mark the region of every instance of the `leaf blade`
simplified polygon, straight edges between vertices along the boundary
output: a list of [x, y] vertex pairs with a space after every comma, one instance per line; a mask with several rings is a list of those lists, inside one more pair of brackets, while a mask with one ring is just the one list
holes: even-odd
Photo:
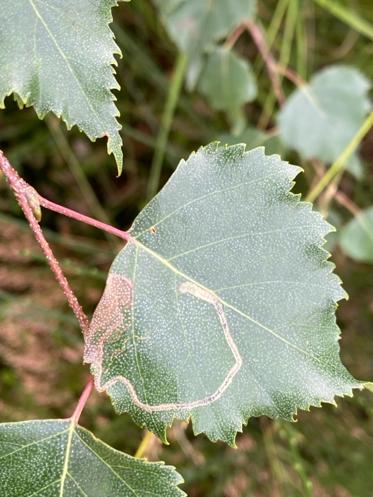
[[361, 262], [373, 263], [373, 207], [370, 207], [360, 212], [345, 226], [341, 229], [340, 240], [341, 246], [344, 252], [351, 257]]
[[4, 97], [14, 94], [25, 106], [33, 106], [39, 118], [43, 118], [48, 112], [52, 112], [63, 119], [69, 129], [76, 124], [92, 141], [102, 137], [108, 137], [108, 154], [113, 153], [120, 173], [122, 165], [122, 144], [119, 132], [120, 126], [117, 120], [119, 113], [114, 103], [115, 98], [111, 90], [119, 89], [113, 66], [117, 65], [114, 55], [120, 55], [120, 51], [114, 40], [113, 35], [108, 25], [112, 21], [111, 10], [120, 0], [106, 0], [96, 6], [85, 0], [79, 3], [71, 1], [65, 2], [62, 8], [59, 1], [29, 0], [14, 3], [8, 0], [3, 2], [0, 14], [1, 30], [0, 63], [3, 68], [0, 77], [0, 107], [4, 107]]
[[190, 89], [194, 88], [203, 66], [202, 58], [205, 51], [215, 43], [228, 35], [232, 29], [242, 22], [252, 18], [256, 9], [256, 0], [213, 0], [209, 2], [201, 2], [197, 0], [155, 0], [155, 4], [160, 12], [163, 22], [171, 38], [179, 49], [187, 54], [189, 61], [189, 71], [187, 81]]
[[165, 430], [175, 417], [185, 419], [191, 416], [195, 433], [205, 432], [213, 440], [221, 439], [233, 445], [236, 433], [250, 416], [264, 415], [291, 419], [298, 408], [306, 408], [324, 401], [334, 402], [334, 395], [351, 394], [352, 388], [361, 388], [340, 363], [338, 343], [339, 331], [335, 321], [336, 302], [345, 295], [322, 246], [330, 227], [310, 206], [288, 192], [299, 169], [282, 162], [278, 156], [265, 157], [262, 148], [246, 152], [242, 146], [218, 148], [216, 144], [201, 149], [181, 164], [164, 188], [137, 217], [130, 231], [132, 239], [114, 261], [103, 298], [96, 311], [86, 343], [85, 361], [91, 363], [98, 389], [107, 390], [118, 412], [130, 412], [134, 419], [165, 439]]
[[[4, 423], [0, 425], [0, 459], [2, 463], [0, 473], [1, 487], [7, 497], [23, 495], [42, 495], [46, 497], [72, 497], [78, 495], [85, 495], [89, 497], [103, 497], [109, 494], [113, 497], [136, 497], [147, 492], [151, 492], [169, 497], [180, 497], [185, 494], [176, 487], [183, 481], [173, 468], [159, 463], [149, 463], [144, 460], [139, 460], [113, 449], [95, 437], [88, 431], [81, 427], [75, 426], [71, 420], [36, 420], [24, 422], [12, 423]], [[9, 447], [17, 445], [17, 449], [10, 450]]]
[[[325, 68], [314, 75], [309, 83], [299, 88], [292, 93], [279, 113], [278, 120], [280, 135], [284, 143], [289, 147], [296, 150], [301, 156], [307, 159], [317, 158], [326, 163], [331, 163], [335, 161], [352, 139], [362, 124], [370, 108], [368, 93], [371, 84], [356, 68], [340, 65], [336, 65]], [[348, 164], [351, 171], [356, 171], [356, 155], [350, 159]]]
[[206, 95], [212, 107], [218, 110], [225, 110], [232, 113], [238, 109], [244, 104], [255, 99], [257, 92], [255, 77], [250, 65], [246, 60], [241, 58], [228, 49], [218, 47], [210, 53], [209, 53], [206, 66], [202, 74], [198, 85], [202, 93]]

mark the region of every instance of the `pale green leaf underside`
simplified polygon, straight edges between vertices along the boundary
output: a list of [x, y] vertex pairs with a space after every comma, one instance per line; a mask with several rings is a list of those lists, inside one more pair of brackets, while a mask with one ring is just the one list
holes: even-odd
[[342, 229], [340, 239], [341, 246], [345, 253], [356, 260], [363, 262], [373, 263], [373, 207], [369, 207], [358, 214]]
[[43, 118], [50, 111], [63, 119], [69, 128], [76, 125], [92, 140], [106, 136], [108, 141], [108, 152], [113, 153], [120, 171], [122, 166], [122, 142], [119, 132], [120, 126], [116, 118], [119, 114], [114, 102], [115, 98], [111, 90], [120, 88], [114, 76], [115, 54], [121, 54], [108, 24], [112, 21], [111, 9], [118, 4], [119, 0], [34, 0], [1, 0], [0, 15], [0, 106], [4, 106], [5, 97], [13, 93], [25, 105], [34, 107], [39, 117]]
[[[368, 92], [371, 85], [359, 71], [352, 67], [336, 65], [326, 68], [315, 75], [308, 84], [296, 90], [288, 99], [278, 117], [280, 135], [286, 145], [296, 150], [305, 158], [317, 158], [324, 162], [329, 163], [335, 161], [359, 129], [370, 107]], [[356, 156], [352, 156], [349, 165], [353, 173], [358, 166]]]
[[141, 497], [145, 496], [178, 497], [186, 495], [177, 487], [183, 480], [172, 467], [157, 463], [149, 463], [144, 460], [136, 459], [112, 448], [93, 436], [93, 434], [83, 428], [73, 425], [70, 420], [40, 420], [32, 421], [0, 424], [0, 485], [2, 497]]
[[133, 238], [116, 258], [110, 271], [105, 292], [92, 320], [90, 332], [86, 339], [85, 361], [91, 363], [98, 390], [108, 390], [117, 412], [130, 412], [134, 419], [165, 439], [165, 428], [176, 418], [186, 419], [191, 415], [195, 433], [204, 432], [213, 440], [221, 439], [233, 444], [236, 433], [251, 416], [265, 415], [290, 419], [298, 409], [333, 401], [335, 395], [351, 394], [351, 389], [360, 386], [340, 363], [338, 342], [339, 330], [335, 321], [336, 302], [344, 296], [338, 277], [332, 274], [333, 265], [325, 260], [329, 256], [321, 247], [330, 227], [311, 207], [289, 192], [299, 168], [283, 163], [278, 156], [265, 156], [261, 147], [245, 153], [242, 145], [219, 148], [213, 143], [191, 155], [187, 161], [182, 161], [168, 183], [137, 217], [130, 231]]
[[256, 96], [257, 91], [255, 77], [249, 64], [246, 60], [241, 58], [231, 51], [224, 48], [217, 48], [208, 55], [206, 66], [201, 76], [199, 83], [200, 91], [205, 94], [213, 108], [230, 112], [240, 108], [245, 103], [253, 100]]

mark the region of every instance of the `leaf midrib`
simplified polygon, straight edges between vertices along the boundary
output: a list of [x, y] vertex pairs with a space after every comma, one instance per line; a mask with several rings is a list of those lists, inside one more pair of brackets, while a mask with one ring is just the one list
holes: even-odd
[[224, 306], [232, 310], [237, 314], [263, 329], [282, 342], [306, 356], [312, 358], [321, 364], [321, 359], [298, 346], [292, 343], [272, 329], [260, 322], [223, 299], [217, 294], [215, 292], [178, 269], [165, 258], [142, 243], [136, 238], [131, 237], [127, 243], [131, 243], [140, 248], [160, 262], [167, 268], [178, 275], [210, 293], [212, 295]]
[[63, 497], [65, 483], [68, 472], [69, 465], [71, 452], [72, 440], [73, 435], [76, 427], [75, 422], [71, 419], [69, 428], [68, 429], [68, 436], [65, 453], [63, 469], [62, 471], [60, 484], [60, 488], [59, 497]]
[[43, 26], [56, 48], [65, 64], [75, 80], [83, 96], [86, 101], [88, 106], [91, 110], [98, 124], [100, 124], [100, 120], [98, 115], [96, 111], [92, 105], [86, 93], [72, 67], [69, 62], [68, 58], [58, 43], [56, 39], [42, 15], [35, 4], [33, 0], [28, 0], [31, 7], [34, 11], [36, 16], [39, 20]]

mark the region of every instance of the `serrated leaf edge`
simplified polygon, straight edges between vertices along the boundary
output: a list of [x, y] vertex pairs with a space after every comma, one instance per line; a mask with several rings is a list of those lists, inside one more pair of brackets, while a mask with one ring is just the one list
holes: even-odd
[[[234, 150], [241, 152], [241, 156], [246, 156], [256, 151], [260, 151], [263, 156], [273, 158], [284, 166], [284, 172], [290, 181], [289, 189], [286, 192], [290, 199], [298, 204], [302, 204], [313, 216], [315, 220], [321, 221], [325, 229], [324, 234], [319, 236], [319, 241], [316, 245], [325, 256], [322, 261], [329, 269], [328, 273], [332, 275], [339, 286], [341, 290], [341, 295], [333, 300], [334, 309], [337, 309], [339, 300], [343, 299], [348, 299], [348, 295], [342, 287], [342, 282], [338, 275], [334, 274], [335, 264], [328, 260], [332, 256], [324, 247], [326, 241], [325, 236], [336, 229], [325, 220], [319, 212], [313, 210], [313, 205], [309, 202], [301, 200], [301, 195], [293, 193], [291, 190], [295, 183], [294, 179], [303, 169], [281, 159], [278, 154], [266, 155], [264, 147], [257, 147], [248, 151], [245, 144], [225, 145], [219, 148], [219, 142], [214, 142], [208, 145], [200, 147], [197, 151], [193, 151], [187, 159], [182, 159], [178, 167], [187, 167], [189, 159], [206, 150], [216, 151], [220, 148]], [[235, 308], [213, 292], [175, 267], [161, 256], [142, 243], [135, 237], [131, 237], [128, 243], [132, 243], [143, 250], [148, 253], [172, 271], [210, 293], [215, 295], [222, 305], [227, 307], [242, 314]], [[295, 407], [289, 420], [295, 422], [299, 410], [309, 411], [311, 407], [320, 407], [325, 403], [336, 405], [335, 399], [338, 397], [342, 398], [346, 396], [352, 397], [354, 389], [362, 390], [365, 384], [356, 380], [356, 385], [352, 386], [345, 392], [336, 393], [332, 398], [321, 398], [316, 402], [306, 403]], [[161, 437], [162, 441], [167, 444], [167, 428], [171, 427], [173, 423], [176, 419], [192, 421], [194, 435], [205, 433], [204, 430], [195, 430], [195, 413], [189, 411], [189, 413], [185, 418], [173, 413], [171, 420], [166, 424], [163, 434]], [[235, 440], [237, 433], [241, 433], [251, 417], [260, 417], [250, 413], [246, 414], [241, 414], [241, 425], [235, 429], [236, 433], [233, 438], [225, 440], [230, 446], [235, 447]], [[278, 338], [284, 340], [279, 335], [275, 334], [265, 326], [251, 318], [250, 320], [254, 322], [273, 334]], [[298, 350], [302, 353], [306, 352], [285, 339], [287, 345]], [[207, 437], [214, 442], [220, 440], [220, 438], [211, 436], [211, 434], [206, 433]], [[97, 384], [95, 379], [95, 384], [97, 389], [101, 391], [105, 390], [102, 385]], [[336, 326], [339, 331], [335, 337], [337, 343], [340, 338], [340, 329]], [[270, 417], [274, 419], [284, 417], [279, 414]], [[143, 427], [147, 424], [144, 422], [139, 425]], [[149, 205], [157, 198], [155, 197], [148, 205]], [[132, 227], [129, 231], [130, 234]]]
[[[119, 176], [121, 175], [123, 168], [123, 156], [121, 148], [122, 142], [120, 132], [122, 127], [117, 118], [121, 116], [119, 109], [115, 105], [115, 110], [112, 116], [117, 124], [117, 131], [116, 140], [109, 136], [108, 132], [104, 132], [100, 135], [94, 136], [85, 131], [81, 126], [74, 122], [68, 123], [63, 115], [63, 111], [59, 112], [49, 109], [43, 112], [37, 109], [32, 102], [29, 102], [30, 93], [27, 93], [23, 96], [15, 91], [10, 91], [4, 95], [0, 101], [0, 109], [5, 109], [5, 99], [13, 95], [19, 109], [28, 108], [33, 107], [38, 118], [42, 121], [47, 114], [51, 113], [64, 122], [68, 131], [76, 126], [79, 131], [87, 136], [91, 142], [95, 143], [97, 139], [107, 137], [107, 147], [108, 155], [113, 154], [116, 162]], [[110, 68], [113, 79], [112, 84], [105, 89], [109, 92], [109, 97], [112, 103], [117, 102], [117, 97], [113, 94], [112, 90], [121, 90], [121, 87], [115, 76], [117, 72], [115, 68], [119, 65], [114, 55], [118, 55], [121, 59], [123, 56], [122, 52], [115, 40], [115, 36], [110, 26], [113, 21], [112, 9], [118, 6], [120, 2], [128, 2], [132, 0], [114, 0], [115, 2], [110, 10], [108, 25], [112, 42], [113, 40], [114, 49], [112, 53], [112, 57], [109, 64], [103, 66], [107, 69]], [[114, 145], [113, 142], [117, 142], [119, 137], [119, 144]]]

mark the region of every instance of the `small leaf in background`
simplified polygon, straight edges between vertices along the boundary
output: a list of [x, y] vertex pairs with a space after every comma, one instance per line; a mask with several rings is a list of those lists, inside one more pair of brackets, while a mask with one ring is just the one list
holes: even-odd
[[212, 107], [217, 110], [223, 110], [233, 115], [242, 107], [242, 105], [255, 99], [257, 92], [256, 81], [250, 65], [247, 61], [238, 56], [232, 51], [225, 48], [216, 48], [207, 56], [207, 63], [199, 81], [199, 89], [207, 98]]
[[[368, 96], [368, 92], [371, 85], [368, 81], [357, 69], [346, 66], [331, 66], [314, 75], [309, 84], [297, 89], [287, 100], [278, 117], [279, 130], [281, 138], [287, 146], [296, 150], [305, 159], [316, 158], [327, 163], [335, 161], [351, 140], [360, 127], [371, 105]], [[355, 155], [348, 162], [352, 172], [359, 173], [359, 165]]]
[[373, 207], [369, 207], [358, 214], [341, 230], [340, 239], [341, 247], [346, 254], [357, 261], [373, 263]]
[[129, 412], [137, 423], [145, 425], [165, 440], [167, 427], [176, 418], [192, 420], [195, 433], [205, 432], [212, 441], [220, 439], [233, 445], [236, 434], [249, 417], [263, 415], [291, 420], [298, 410], [333, 402], [336, 395], [352, 395], [352, 388], [362, 388], [362, 384], [352, 378], [340, 361], [338, 340], [340, 332], [335, 319], [336, 302], [345, 296], [327, 253], [322, 247], [330, 227], [312, 207], [289, 192], [300, 169], [280, 160], [279, 156], [265, 156], [262, 147], [246, 152], [244, 146], [220, 147], [213, 143], [192, 154], [187, 161], [182, 161], [166, 185], [138, 216], [130, 229], [131, 240], [115, 259], [109, 274], [104, 294], [94, 314], [85, 347], [85, 361], [91, 364], [97, 388], [108, 392], [118, 413]]
[[95, 437], [87, 430], [74, 424], [69, 420], [36, 420], [32, 421], [0, 424], [0, 485], [2, 497], [38, 496], [43, 497], [125, 497], [144, 496], [181, 497], [185, 494], [177, 487], [183, 480], [173, 467], [166, 466], [162, 463], [150, 463], [141, 459], [137, 459], [113, 449]]
[[4, 98], [12, 93], [21, 106], [34, 106], [39, 118], [43, 118], [48, 112], [52, 112], [63, 119], [69, 128], [76, 125], [92, 140], [107, 136], [108, 144], [108, 154], [113, 153], [120, 173], [122, 166], [122, 142], [119, 132], [120, 126], [116, 118], [120, 114], [114, 103], [113, 89], [120, 89], [114, 76], [115, 54], [120, 54], [120, 50], [114, 41], [109, 25], [112, 20], [111, 9], [118, 4], [118, 0], [105, 0], [98, 5], [88, 0], [67, 0], [63, 2], [59, 0], [35, 0], [28, 2], [2, 0], [0, 12], [0, 107], [4, 107]]
[[284, 147], [278, 135], [266, 132], [250, 126], [238, 134], [228, 133], [219, 136], [218, 141], [225, 145], [234, 145], [238, 143], [242, 143], [245, 144], [248, 150], [259, 146], [263, 146], [267, 155], [276, 154], [282, 155], [284, 152]]
[[240, 23], [253, 17], [256, 9], [256, 0], [211, 0], [207, 2], [199, 0], [155, 0], [165, 26], [171, 38], [177, 46], [179, 50], [184, 52], [188, 55], [190, 66], [188, 78], [190, 88], [194, 87], [202, 68], [202, 55], [205, 50], [214, 45], [214, 43], [224, 38]]

